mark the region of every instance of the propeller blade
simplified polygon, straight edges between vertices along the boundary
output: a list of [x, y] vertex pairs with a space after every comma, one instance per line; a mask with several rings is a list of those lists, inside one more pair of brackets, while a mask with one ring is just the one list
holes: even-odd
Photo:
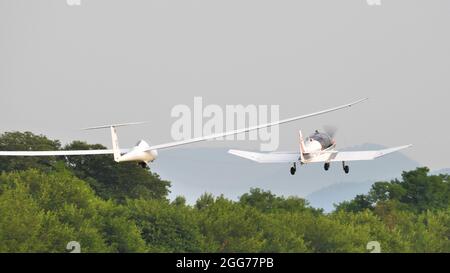
[[336, 126], [329, 125], [325, 125], [327, 126], [324, 126], [324, 130], [326, 134], [327, 133], [332, 139], [336, 133], [338, 129]]

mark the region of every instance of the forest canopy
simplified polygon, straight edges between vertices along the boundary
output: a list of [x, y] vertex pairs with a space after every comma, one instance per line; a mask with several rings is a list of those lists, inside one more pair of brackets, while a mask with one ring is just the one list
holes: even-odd
[[[170, 182], [162, 180], [157, 174], [131, 163], [116, 164], [109, 155], [86, 157], [0, 157], [0, 252], [66, 252], [67, 243], [74, 240], [80, 243], [82, 252], [368, 252], [366, 246], [369, 241], [379, 241], [382, 252], [450, 252], [450, 189], [448, 175], [431, 175], [426, 167], [403, 173], [401, 179], [375, 182], [368, 193], [338, 204], [332, 213], [324, 213], [321, 209], [313, 208], [303, 198], [278, 196], [268, 191], [255, 188], [244, 194], [236, 201], [206, 193], [199, 197], [195, 204], [189, 205], [182, 196], [169, 201]], [[102, 149], [103, 145], [92, 145], [77, 140], [63, 147], [59, 141], [27, 132], [8, 132], [0, 136], [0, 150]]]

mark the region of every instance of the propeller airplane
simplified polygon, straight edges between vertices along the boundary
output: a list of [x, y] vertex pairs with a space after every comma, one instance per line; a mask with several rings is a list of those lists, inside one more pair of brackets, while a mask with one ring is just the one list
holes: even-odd
[[296, 172], [298, 162], [300, 165], [312, 163], [324, 163], [324, 169], [328, 172], [331, 162], [342, 162], [342, 166], [345, 173], [348, 174], [350, 169], [346, 162], [349, 161], [372, 160], [409, 147], [413, 145], [408, 145], [372, 151], [337, 151], [334, 136], [337, 129], [330, 127], [324, 129], [327, 132], [320, 132], [317, 130], [305, 140], [300, 129], [299, 134], [299, 152], [278, 152], [264, 153], [236, 150], [229, 150], [229, 153], [234, 155], [260, 163], [293, 163], [290, 172], [293, 176]]

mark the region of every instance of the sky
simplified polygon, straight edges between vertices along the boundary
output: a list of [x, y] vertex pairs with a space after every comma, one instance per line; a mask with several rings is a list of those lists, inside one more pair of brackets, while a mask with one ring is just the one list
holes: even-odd
[[[365, 0], [275, 0], [177, 0], [81, 0], [81, 5], [71, 6], [64, 0], [0, 0], [0, 132], [20, 130], [43, 134], [66, 143], [78, 139], [110, 146], [109, 131], [83, 131], [78, 128], [95, 125], [146, 120], [149, 124], [119, 129], [121, 146], [133, 146], [139, 138], [155, 145], [172, 141], [171, 128], [176, 119], [170, 115], [174, 106], [183, 104], [193, 107], [195, 97], [203, 97], [203, 104], [232, 105], [279, 105], [281, 118], [304, 114], [368, 97], [368, 101], [350, 109], [280, 126], [280, 150], [297, 149], [297, 129], [309, 132], [330, 124], [340, 129], [337, 134], [338, 148], [370, 143], [392, 146], [413, 143], [413, 147], [403, 153], [431, 169], [449, 168], [450, 145], [446, 144], [450, 130], [448, 125], [450, 89], [450, 0], [381, 0], [380, 6], [369, 6]], [[219, 142], [193, 144], [197, 146], [259, 149], [258, 141]]]

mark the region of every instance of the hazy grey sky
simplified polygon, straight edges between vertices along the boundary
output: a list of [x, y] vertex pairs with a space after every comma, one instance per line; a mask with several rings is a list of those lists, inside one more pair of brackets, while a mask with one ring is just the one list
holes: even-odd
[[[423, 164], [435, 168], [450, 167], [450, 145], [446, 144], [450, 131], [448, 124], [450, 88], [450, 0], [382, 0], [382, 6], [369, 6], [365, 0], [323, 0], [293, 1], [275, 0], [170, 1], [128, 0], [81, 0], [81, 6], [68, 6], [65, 0], [0, 0], [0, 131], [28, 130], [67, 142], [76, 139], [110, 145], [108, 131], [82, 132], [76, 128], [113, 122], [149, 120], [151, 124], [123, 129], [119, 133], [122, 147], [133, 145], [140, 137], [154, 144], [171, 141], [170, 129], [175, 119], [170, 116], [171, 108], [178, 104], [193, 105], [193, 96], [202, 96], [205, 104], [279, 104], [281, 118], [306, 113], [368, 96], [370, 101], [351, 109], [325, 116], [297, 122], [280, 128], [282, 150], [297, 148], [297, 131], [299, 127], [308, 132], [329, 123], [338, 127], [338, 146], [348, 146], [370, 142], [389, 146], [413, 143], [414, 147], [404, 153]], [[258, 148], [258, 142], [214, 143], [209, 142], [198, 145]]]

